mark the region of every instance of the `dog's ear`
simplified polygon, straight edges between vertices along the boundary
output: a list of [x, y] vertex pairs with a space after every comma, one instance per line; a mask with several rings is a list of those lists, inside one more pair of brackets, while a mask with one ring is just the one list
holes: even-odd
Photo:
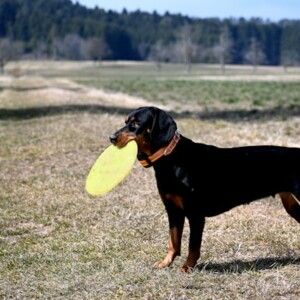
[[175, 122], [171, 116], [165, 112], [157, 108], [153, 108], [153, 118], [152, 127], [148, 130], [150, 130], [150, 136], [151, 142], [155, 147], [156, 148], [160, 148], [167, 145], [172, 139], [177, 129], [177, 126]]

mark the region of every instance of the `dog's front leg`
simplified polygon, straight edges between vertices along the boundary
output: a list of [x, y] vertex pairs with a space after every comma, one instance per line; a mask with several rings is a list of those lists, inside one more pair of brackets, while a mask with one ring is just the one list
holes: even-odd
[[163, 199], [168, 215], [169, 223], [169, 246], [168, 253], [162, 261], [155, 263], [155, 267], [159, 268], [163, 268], [171, 265], [176, 256], [180, 256], [181, 252], [181, 241], [184, 224], [184, 220], [185, 218], [183, 210], [179, 208], [172, 203], [168, 202]]
[[183, 272], [188, 272], [192, 270], [195, 266], [200, 256], [200, 249], [201, 245], [202, 237], [205, 221], [205, 217], [203, 216], [193, 216], [189, 218], [190, 230], [189, 251], [188, 256], [184, 264], [181, 268], [182, 273]]

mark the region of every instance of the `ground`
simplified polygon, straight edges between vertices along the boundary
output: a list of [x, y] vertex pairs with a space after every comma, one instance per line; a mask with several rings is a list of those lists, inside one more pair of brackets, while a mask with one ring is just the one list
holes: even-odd
[[[88, 196], [84, 189], [85, 180], [91, 166], [99, 155], [109, 144], [109, 135], [122, 125], [127, 113], [138, 106], [157, 105], [173, 113], [181, 133], [194, 140], [226, 147], [257, 144], [271, 144], [300, 147], [300, 120], [297, 107], [289, 108], [266, 106], [253, 109], [245, 103], [232, 107], [228, 103], [206, 107], [192, 102], [180, 103], [172, 101], [159, 102], [141, 97], [110, 91], [84, 84], [86, 79], [44, 74], [41, 70], [37, 71], [34, 66], [24, 64], [25, 73], [19, 77], [5, 76], [0, 77], [0, 260], [0, 298], [5, 299], [276, 299], [298, 299], [300, 292], [300, 246], [299, 225], [286, 214], [278, 198], [270, 198], [234, 209], [222, 215], [208, 219], [204, 234], [201, 259], [194, 273], [187, 275], [178, 271], [187, 253], [188, 229], [187, 224], [184, 232], [182, 257], [178, 258], [170, 268], [159, 270], [152, 269], [152, 265], [164, 256], [167, 249], [168, 227], [166, 214], [157, 193], [152, 169], [143, 169], [137, 161], [131, 173], [119, 186], [102, 198]], [[78, 72], [74, 64], [69, 63], [65, 69]], [[272, 92], [284, 95], [279, 89]]]

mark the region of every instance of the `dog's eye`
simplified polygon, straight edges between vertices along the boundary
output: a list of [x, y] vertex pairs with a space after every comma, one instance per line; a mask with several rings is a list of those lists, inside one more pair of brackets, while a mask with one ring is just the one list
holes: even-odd
[[140, 127], [140, 124], [137, 122], [133, 122], [132, 121], [131, 126], [136, 129]]

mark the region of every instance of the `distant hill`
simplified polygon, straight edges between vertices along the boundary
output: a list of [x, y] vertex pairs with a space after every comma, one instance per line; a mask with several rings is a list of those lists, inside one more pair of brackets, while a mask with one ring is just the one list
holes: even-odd
[[118, 13], [97, 8], [90, 9], [67, 0], [0, 0], [0, 39], [22, 42], [23, 55], [32, 58], [76, 59], [80, 60], [84, 59], [141, 60], [153, 60], [159, 63], [165, 61], [192, 63], [197, 62], [245, 64], [286, 65], [300, 65], [300, 20], [283, 20], [279, 22], [272, 22], [259, 19], [222, 19], [214, 18], [208, 19], [192, 18], [181, 15], [149, 13], [139, 11]]

